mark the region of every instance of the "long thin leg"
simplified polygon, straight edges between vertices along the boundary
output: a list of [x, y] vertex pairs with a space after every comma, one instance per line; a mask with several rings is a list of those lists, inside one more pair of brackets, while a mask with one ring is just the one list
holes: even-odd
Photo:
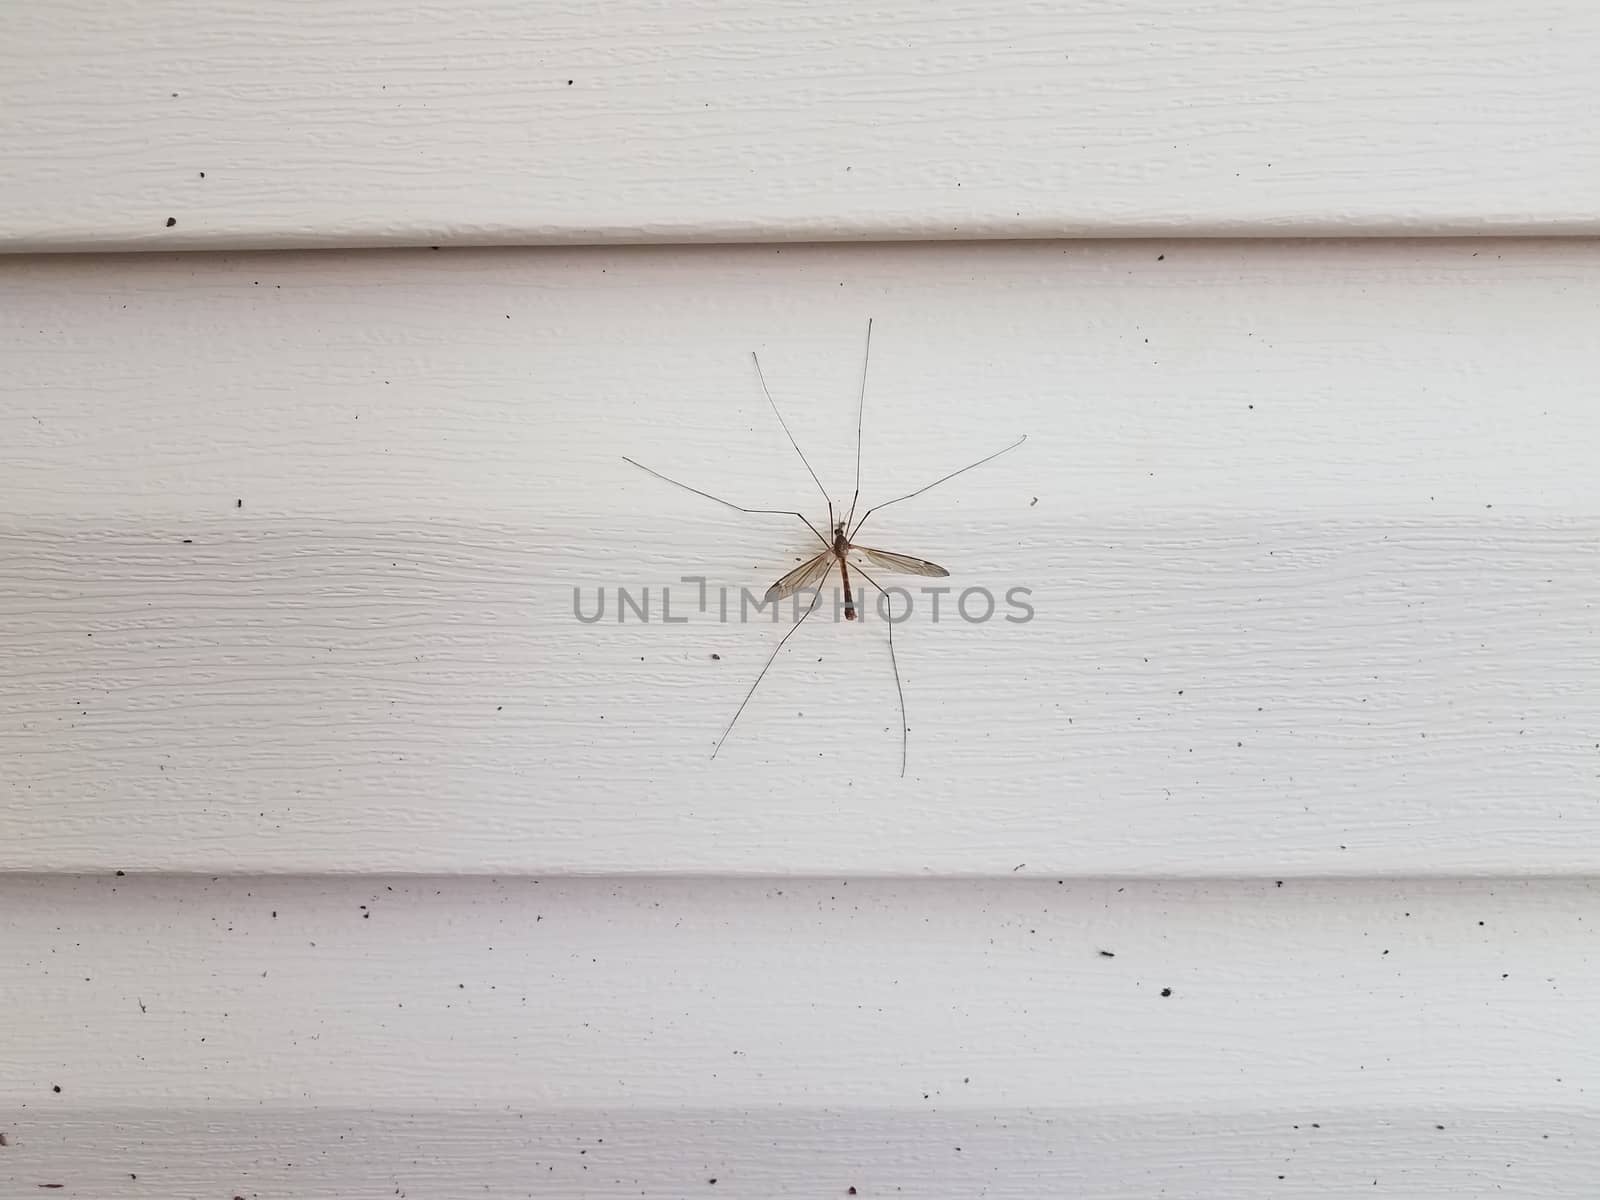
[[816, 484], [828, 502], [830, 530], [833, 524], [831, 500], [815, 472], [799, 447], [770, 393], [756, 353], [752, 351], [752, 357], [765, 395], [786, 436], [797, 453]]
[[750, 514], [781, 515], [793, 516], [802, 521], [825, 546], [831, 548], [832, 544], [804, 515], [796, 511], [744, 507], [671, 478], [626, 456], [622, 456], [622, 460], [663, 481], [742, 513]]
[[855, 489], [845, 525], [848, 529], [854, 519], [854, 515], [860, 491], [862, 446], [864, 415], [864, 401], [870, 355], [872, 321], [869, 317], [867, 325], [866, 346], [864, 357], [858, 411], [858, 434]]
[[1027, 440], [1025, 434], [1015, 442], [979, 460], [946, 475], [919, 489], [869, 508], [849, 533], [849, 540], [853, 541], [856, 534], [873, 513], [891, 505], [913, 498], [951, 479], [986, 463], [1018, 447]]
[[785, 644], [817, 607], [822, 595], [821, 587], [819, 585], [809, 607], [784, 635], [771, 653], [712, 751], [711, 758], [714, 759], [759, 685]]
[[902, 731], [902, 755], [901, 778], [905, 776], [907, 763], [909, 730], [903, 688], [898, 668], [893, 639], [892, 600], [885, 589], [874, 579], [859, 567], [859, 562], [856, 570], [864, 578], [885, 598], [889, 605], [888, 615], [884, 623], [887, 627], [889, 649], [899, 703]]

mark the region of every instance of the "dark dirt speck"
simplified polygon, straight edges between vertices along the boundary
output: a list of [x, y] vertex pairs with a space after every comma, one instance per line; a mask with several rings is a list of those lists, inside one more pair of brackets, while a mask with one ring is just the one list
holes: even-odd
[[1099, 956], [1109, 958], [1114, 958], [1116, 953], [1103, 949], [1098, 951]]
[[1169, 987], [1163, 987], [1160, 992], [1160, 996], [1165, 997], [1170, 997], [1172, 994], [1172, 989]]
[[170, 228], [175, 226], [177, 222], [175, 217], [168, 217], [165, 223], [166, 227]]
[[62, 1092], [62, 1089], [60, 1085], [52, 1085], [52, 1092], [58, 1094]]

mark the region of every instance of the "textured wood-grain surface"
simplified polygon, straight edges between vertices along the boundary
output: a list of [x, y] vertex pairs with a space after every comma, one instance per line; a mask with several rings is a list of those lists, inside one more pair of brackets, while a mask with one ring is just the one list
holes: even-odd
[[[1579, 241], [1390, 243], [992, 244], [958, 247], [449, 252], [11, 261], [5, 265], [0, 498], [0, 866], [14, 870], [1165, 874], [1574, 873], [1600, 865], [1599, 433], [1592, 394], [1600, 245]], [[1014, 455], [882, 515], [872, 541], [946, 563], [956, 588], [1031, 589], [1032, 622], [912, 619], [896, 635], [911, 728], [909, 777], [899, 779], [898, 712], [882, 622], [813, 621], [796, 636], [716, 762], [707, 755], [779, 632], [695, 611], [696, 586], [762, 589], [792, 564], [811, 536], [792, 518], [742, 518], [628, 468], [624, 453], [748, 504], [823, 507], [765, 407], [748, 356], [753, 347], [835, 499], [849, 496], [862, 332], [878, 318], [866, 423], [866, 498], [904, 492], [1026, 431]], [[617, 621], [615, 588], [652, 589], [652, 622]], [[574, 619], [575, 587], [612, 601], [602, 623]], [[662, 622], [663, 586], [687, 622]]]
[[[468, 1195], [707, 1197], [1589, 1197], [1600, 1174], [1594, 886], [1600, 867], [1600, 424], [1593, 399], [1600, 242], [1203, 242], [1223, 234], [1600, 233], [1600, 12], [1593, 5], [1116, 0], [1080, 4], [712, 3], [395, 5], [72, 1], [0, 13], [0, 250], [233, 251], [0, 261], [0, 1196], [450, 1198]], [[896, 631], [913, 735], [903, 780], [884, 624], [819, 619], [798, 634], [716, 762], [707, 753], [781, 630], [716, 618], [715, 589], [762, 588], [808, 550], [799, 522], [736, 516], [627, 468], [623, 453], [752, 505], [824, 507], [761, 400], [751, 348], [835, 500], [848, 495], [861, 335], [877, 319], [865, 443], [865, 498], [895, 496], [1026, 432], [1017, 454], [874, 519], [870, 542], [944, 562], [954, 588], [1030, 589], [1031, 622], [914, 619]], [[769, 242], [744, 248], [455, 249], [472, 244]], [[651, 622], [616, 622], [617, 588], [651, 590]], [[888, 245], [1065, 235], [1157, 241]], [[608, 593], [605, 621], [576, 620], [573, 588]]]
[[1235, 234], [1600, 233], [1599, 8], [1582, 0], [1463, 5], [1446, 1], [1095, 0], [1074, 5], [873, 0], [576, 4], [495, 0], [434, 7], [356, 0], [321, 3], [161, 0], [125, 5], [69, 0], [9, 7], [0, 17], [0, 250], [457, 244]]
[[1567, 881], [1165, 883], [1024, 881], [50, 878], [0, 878], [0, 990], [8, 1013], [0, 1032], [0, 1194], [31, 1197], [42, 1182], [76, 1196], [447, 1197], [475, 1193], [545, 1196], [894, 1196], [1101, 1197], [1582, 1196], [1600, 1167], [1600, 1060], [1591, 1030], [1599, 977], [1593, 884]]

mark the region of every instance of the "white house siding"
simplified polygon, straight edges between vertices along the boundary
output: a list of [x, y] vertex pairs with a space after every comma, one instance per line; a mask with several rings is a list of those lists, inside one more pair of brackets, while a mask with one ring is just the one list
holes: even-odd
[[[1588, 6], [1312, 5], [715, 5], [397, 9], [344, 0], [324, 7], [69, 4], [5, 14], [0, 237], [11, 251], [0, 272], [0, 1196], [1374, 1196], [1590, 1196], [1599, 1173], [1600, 587], [1599, 244], [1600, 159], [1592, 135], [1600, 22]], [[814, 618], [793, 638], [714, 762], [708, 756], [781, 631], [716, 618], [715, 588], [763, 590], [815, 541], [792, 517], [743, 517], [635, 471], [623, 454], [744, 505], [827, 511], [763, 399], [750, 351], [832, 498], [848, 503], [865, 323], [875, 320], [863, 439], [863, 504], [899, 495], [1027, 434], [1009, 456], [873, 518], [871, 543], [944, 563], [952, 588], [1029, 589], [1032, 621], [910, 620], [894, 633], [910, 729], [905, 778], [885, 625]], [[651, 622], [616, 621], [615, 588], [651, 589]], [[573, 588], [611, 593], [603, 622], [574, 619]]]
[[0, 12], [0, 243], [16, 249], [211, 248], [550, 242], [1259, 234], [1600, 233], [1600, 144], [1594, 136], [1600, 9], [1587, 0], [1389, 0], [1083, 0], [1067, 5], [1024, 0], [630, 0], [601, 4], [489, 0], [429, 6], [380, 0], [141, 0], [56, 0]]

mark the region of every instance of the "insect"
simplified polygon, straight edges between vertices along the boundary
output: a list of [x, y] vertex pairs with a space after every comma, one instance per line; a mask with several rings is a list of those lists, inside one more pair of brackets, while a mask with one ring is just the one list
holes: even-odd
[[[870, 359], [872, 321], [868, 319], [858, 411], [855, 487], [849, 509], [842, 518], [837, 517], [831, 497], [796, 441], [767, 386], [757, 354], [751, 355], [764, 394], [786, 437], [828, 503], [827, 535], [799, 511], [746, 507], [691, 486], [624, 456], [622, 460], [665, 482], [744, 514], [793, 516], [803, 522], [821, 545], [820, 551], [772, 584], [765, 595], [765, 601], [777, 601], [806, 589], [816, 589], [810, 604], [775, 646], [714, 747], [711, 755], [714, 759], [784, 646], [816, 608], [821, 598], [820, 584], [837, 564], [844, 594], [844, 614], [847, 620], [857, 620], [858, 612], [851, 581], [851, 569], [878, 593], [885, 605], [892, 605], [889, 593], [863, 565], [926, 577], [948, 577], [947, 569], [928, 560], [857, 544], [855, 539], [867, 520], [882, 509], [916, 497], [1023, 444], [1026, 434], [999, 450], [905, 494], [869, 507], [857, 521], [855, 514], [861, 491], [861, 467], [865, 393]], [[894, 647], [893, 629], [895, 622], [890, 611], [885, 626], [899, 705], [902, 743], [901, 776], [905, 776], [909, 733], [903, 688]]]

